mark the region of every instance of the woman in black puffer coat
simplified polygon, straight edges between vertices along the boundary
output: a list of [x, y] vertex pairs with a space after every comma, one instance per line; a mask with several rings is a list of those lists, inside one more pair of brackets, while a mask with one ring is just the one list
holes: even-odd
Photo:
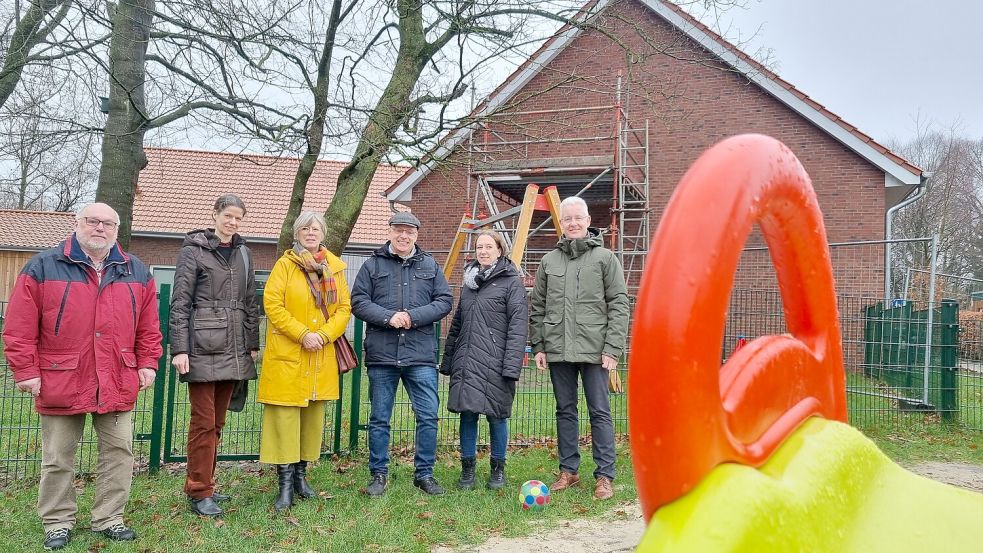
[[471, 489], [474, 485], [478, 415], [484, 414], [488, 420], [491, 440], [491, 472], [487, 487], [500, 490], [505, 484], [504, 468], [508, 435], [508, 424], [527, 341], [528, 319], [527, 295], [517, 268], [505, 255], [504, 243], [496, 231], [484, 231], [478, 235], [476, 242], [476, 259], [465, 267], [461, 297], [446, 341], [440, 372], [450, 376], [448, 411], [460, 413], [460, 440], [462, 467], [459, 489]]

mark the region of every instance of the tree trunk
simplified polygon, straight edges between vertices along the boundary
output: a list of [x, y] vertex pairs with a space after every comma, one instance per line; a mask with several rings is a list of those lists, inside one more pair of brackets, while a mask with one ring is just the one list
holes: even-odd
[[[293, 223], [300, 214], [306, 192], [307, 184], [314, 170], [323, 146], [323, 134], [328, 105], [327, 101], [332, 53], [338, 27], [342, 18], [341, 13], [341, 0], [334, 0], [321, 56], [318, 65], [317, 81], [313, 91], [314, 99], [314, 110], [311, 122], [306, 131], [307, 150], [299, 165], [289, 200], [288, 209], [283, 223], [278, 241], [278, 255], [290, 247], [294, 239], [293, 232]], [[340, 250], [334, 252], [340, 256]]]
[[27, 204], [26, 200], [29, 183], [28, 178], [28, 170], [27, 161], [21, 159], [20, 166], [21, 164], [20, 178], [18, 188], [18, 201], [17, 208], [22, 210], [27, 208]]
[[400, 46], [392, 75], [363, 132], [352, 160], [340, 173], [335, 194], [325, 214], [327, 226], [325, 243], [328, 249], [338, 255], [347, 243], [361, 210], [380, 160], [388, 153], [397, 130], [410, 114], [411, 104], [410, 97], [431, 54], [431, 46], [426, 41], [421, 8], [418, 0], [400, 0], [397, 5], [400, 16], [399, 32]]
[[113, 29], [110, 50], [110, 76], [109, 111], [102, 144], [102, 160], [96, 194], [96, 201], [103, 202], [114, 208], [120, 216], [119, 240], [124, 248], [128, 247], [132, 226], [132, 207], [139, 174], [148, 162], [142, 145], [147, 122], [144, 85], [146, 69], [145, 58], [155, 0], [120, 0], [113, 21]]

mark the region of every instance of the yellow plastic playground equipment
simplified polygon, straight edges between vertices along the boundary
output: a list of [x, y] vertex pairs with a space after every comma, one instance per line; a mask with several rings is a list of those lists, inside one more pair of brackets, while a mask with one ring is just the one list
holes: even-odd
[[[682, 179], [663, 216], [649, 256], [637, 304], [629, 363], [629, 415], [633, 466], [648, 527], [638, 551], [727, 552], [983, 552], [983, 495], [941, 484], [905, 471], [884, 455], [876, 445], [846, 423], [845, 378], [833, 280], [824, 225], [811, 182], [797, 158], [780, 142], [762, 135], [742, 135], [725, 140], [704, 153]], [[759, 337], [740, 349], [721, 368], [720, 359], [728, 299], [743, 245], [757, 223], [769, 247], [783, 299], [788, 335]]]

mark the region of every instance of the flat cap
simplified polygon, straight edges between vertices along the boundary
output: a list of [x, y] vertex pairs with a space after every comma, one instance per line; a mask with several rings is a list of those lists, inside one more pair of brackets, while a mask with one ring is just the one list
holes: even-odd
[[408, 225], [416, 228], [420, 228], [421, 224], [419, 219], [416, 216], [409, 212], [397, 212], [389, 219], [389, 225]]

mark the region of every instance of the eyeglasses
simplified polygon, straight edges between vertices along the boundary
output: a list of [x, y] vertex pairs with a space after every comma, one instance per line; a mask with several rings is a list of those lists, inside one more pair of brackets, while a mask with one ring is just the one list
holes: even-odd
[[395, 226], [391, 226], [390, 229], [391, 233], [397, 235], [403, 235], [412, 236], [417, 234], [417, 229], [412, 227], [406, 228], [396, 228]]
[[577, 222], [582, 222], [588, 220], [590, 216], [582, 215], [577, 215], [575, 216], [567, 216], [560, 219], [561, 223], [565, 224], [576, 221]]
[[118, 226], [117, 222], [109, 220], [102, 220], [97, 218], [91, 217], [84, 217], [81, 219], [87, 227], [92, 228], [97, 228], [101, 223], [105, 229], [110, 231], [114, 230]]

